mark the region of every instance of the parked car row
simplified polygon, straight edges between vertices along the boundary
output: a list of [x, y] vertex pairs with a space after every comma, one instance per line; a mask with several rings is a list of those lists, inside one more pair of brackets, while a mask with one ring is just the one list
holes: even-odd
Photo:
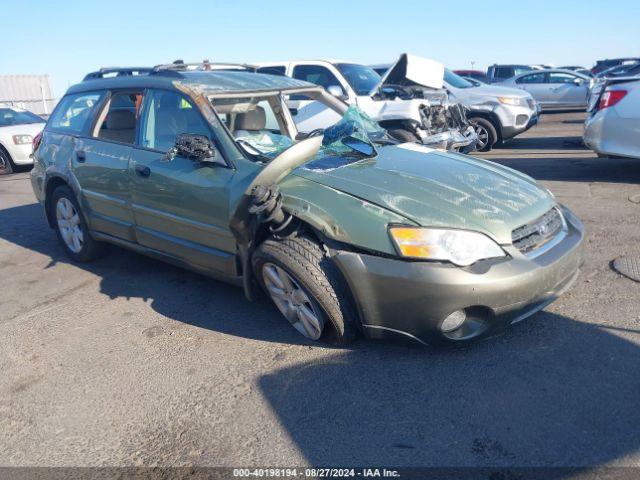
[[[283, 65], [285, 76], [200, 65], [163, 65], [152, 68], [117, 68], [95, 71], [67, 91], [34, 143], [32, 187], [62, 247], [74, 261], [88, 261], [104, 253], [105, 244], [112, 243], [183, 266], [241, 286], [250, 300], [263, 290], [293, 327], [308, 339], [347, 343], [360, 334], [375, 338], [402, 337], [422, 343], [461, 342], [488, 336], [528, 317], [553, 301], [576, 280], [582, 262], [584, 233], [582, 223], [547, 190], [526, 175], [501, 165], [395, 138], [360, 109], [360, 103], [402, 104], [403, 98], [375, 100], [352, 78], [343, 85], [345, 95], [352, 89], [356, 102], [348, 103], [314, 83], [290, 77], [296, 67], [310, 68], [308, 64]], [[407, 88], [411, 97], [416, 84], [437, 86], [437, 71], [417, 71], [399, 62], [386, 75], [390, 88]], [[303, 102], [316, 102], [338, 119], [335, 124], [302, 132], [293, 117]], [[332, 62], [330, 72], [366, 81], [371, 72]]]
[[542, 110], [563, 109], [583, 109], [592, 110], [609, 78], [632, 77], [640, 75], [640, 58], [624, 58], [599, 60], [594, 67], [590, 70], [578, 65], [570, 65], [555, 69], [551, 65], [541, 64], [536, 65], [516, 64], [494, 64], [487, 69], [486, 73], [478, 70], [454, 70], [454, 72], [473, 81], [522, 89], [528, 91], [540, 106]]

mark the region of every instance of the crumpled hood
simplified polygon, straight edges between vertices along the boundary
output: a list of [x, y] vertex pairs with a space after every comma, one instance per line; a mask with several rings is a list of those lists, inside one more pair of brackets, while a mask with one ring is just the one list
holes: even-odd
[[384, 87], [390, 85], [410, 85], [424, 87], [428, 89], [441, 90], [444, 86], [443, 82], [444, 76], [444, 65], [440, 62], [410, 54], [404, 53], [398, 59], [387, 71], [382, 77], [379, 83], [369, 94], [374, 95], [380, 91]]
[[443, 227], [475, 230], [486, 234], [501, 244], [511, 244], [511, 230], [538, 218], [556, 204], [550, 194], [529, 177], [513, 170], [490, 162], [459, 154], [439, 152], [420, 145], [407, 143], [402, 145], [378, 147], [378, 156], [350, 163], [342, 161], [316, 163], [312, 162], [295, 169], [293, 174], [322, 184], [385, 208], [423, 226]]

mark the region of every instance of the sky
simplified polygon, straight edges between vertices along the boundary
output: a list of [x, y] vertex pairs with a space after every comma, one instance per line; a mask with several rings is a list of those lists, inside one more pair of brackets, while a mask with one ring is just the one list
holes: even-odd
[[570, 64], [591, 67], [598, 58], [640, 55], [640, 2], [636, 0], [536, 0], [499, 1], [495, 0], [351, 1], [229, 0], [225, 1], [157, 0], [62, 1], [26, 0], [22, 2], [3, 0], [2, 43], [0, 50], [0, 74], [49, 74], [55, 95], [59, 98], [70, 85], [80, 81], [86, 73], [104, 66], [145, 66], [171, 62], [178, 58], [188, 61], [251, 62], [301, 59], [332, 58], [368, 64], [391, 62], [402, 53], [412, 53], [440, 61], [450, 68], [485, 68], [492, 63], [549, 63], [558, 66]]

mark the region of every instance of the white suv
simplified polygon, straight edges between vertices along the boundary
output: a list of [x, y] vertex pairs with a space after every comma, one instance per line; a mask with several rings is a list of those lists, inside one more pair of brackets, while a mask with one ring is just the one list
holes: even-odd
[[[439, 63], [404, 53], [392, 68], [395, 74], [386, 76], [387, 81], [383, 82], [378, 74], [368, 66], [347, 62], [323, 60], [258, 63], [256, 71], [262, 73], [288, 76], [322, 86], [329, 92], [347, 103], [358, 107], [388, 130], [390, 134], [403, 141], [418, 142], [434, 147], [467, 152], [475, 147], [476, 135], [466, 118], [466, 109], [460, 103], [450, 103], [442, 83], [445, 68]], [[299, 130], [306, 133], [335, 124], [339, 119], [338, 114], [319, 103], [292, 95], [286, 102]]]

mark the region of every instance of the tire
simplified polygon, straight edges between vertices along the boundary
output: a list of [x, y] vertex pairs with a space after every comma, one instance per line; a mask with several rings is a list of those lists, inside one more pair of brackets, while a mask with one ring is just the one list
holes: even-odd
[[0, 147], [0, 175], [7, 175], [13, 173], [15, 169], [15, 165], [14, 165], [10, 155], [8, 153], [1, 145]]
[[391, 136], [401, 141], [411, 143], [416, 143], [420, 141], [417, 136], [411, 132], [407, 130], [403, 129], [389, 129], [388, 132]]
[[[497, 133], [495, 128], [489, 120], [481, 117], [472, 117], [468, 119], [470, 124], [473, 126], [478, 136], [478, 142], [476, 146], [476, 151], [485, 152], [490, 151], [497, 141]], [[484, 136], [482, 142], [480, 140], [480, 135]]]
[[[98, 258], [104, 254], [105, 250], [104, 244], [98, 242], [92, 238], [81, 210], [75, 196], [69, 187], [65, 185], [61, 185], [56, 188], [53, 193], [51, 198], [49, 214], [53, 220], [57, 237], [67, 255], [73, 260], [79, 262], [87, 262]], [[81, 234], [81, 241], [76, 243], [72, 240], [68, 242], [66, 239], [77, 237], [76, 232], [76, 228]], [[69, 214], [65, 216], [61, 205], [65, 206], [64, 211]], [[71, 217], [78, 217], [73, 221]], [[63, 231], [68, 232], [63, 235]]]
[[[318, 243], [305, 236], [300, 236], [280, 240], [270, 239], [263, 242], [255, 251], [252, 258], [253, 270], [260, 285], [285, 317], [300, 333], [310, 339], [342, 345], [352, 342], [357, 336], [359, 331], [348, 288], [337, 267], [332, 263]], [[319, 319], [320, 327], [310, 329], [303, 326], [303, 318], [297, 314], [287, 316], [284, 310], [288, 307], [289, 311], [305, 307]], [[289, 288], [293, 293], [284, 300], [285, 295], [273, 294], [270, 289], [278, 290], [280, 285], [272, 281], [273, 274], [279, 275], [278, 268], [293, 280]], [[291, 301], [301, 290], [308, 301], [301, 302], [297, 308]], [[287, 291], [286, 285], [280, 291]]]

